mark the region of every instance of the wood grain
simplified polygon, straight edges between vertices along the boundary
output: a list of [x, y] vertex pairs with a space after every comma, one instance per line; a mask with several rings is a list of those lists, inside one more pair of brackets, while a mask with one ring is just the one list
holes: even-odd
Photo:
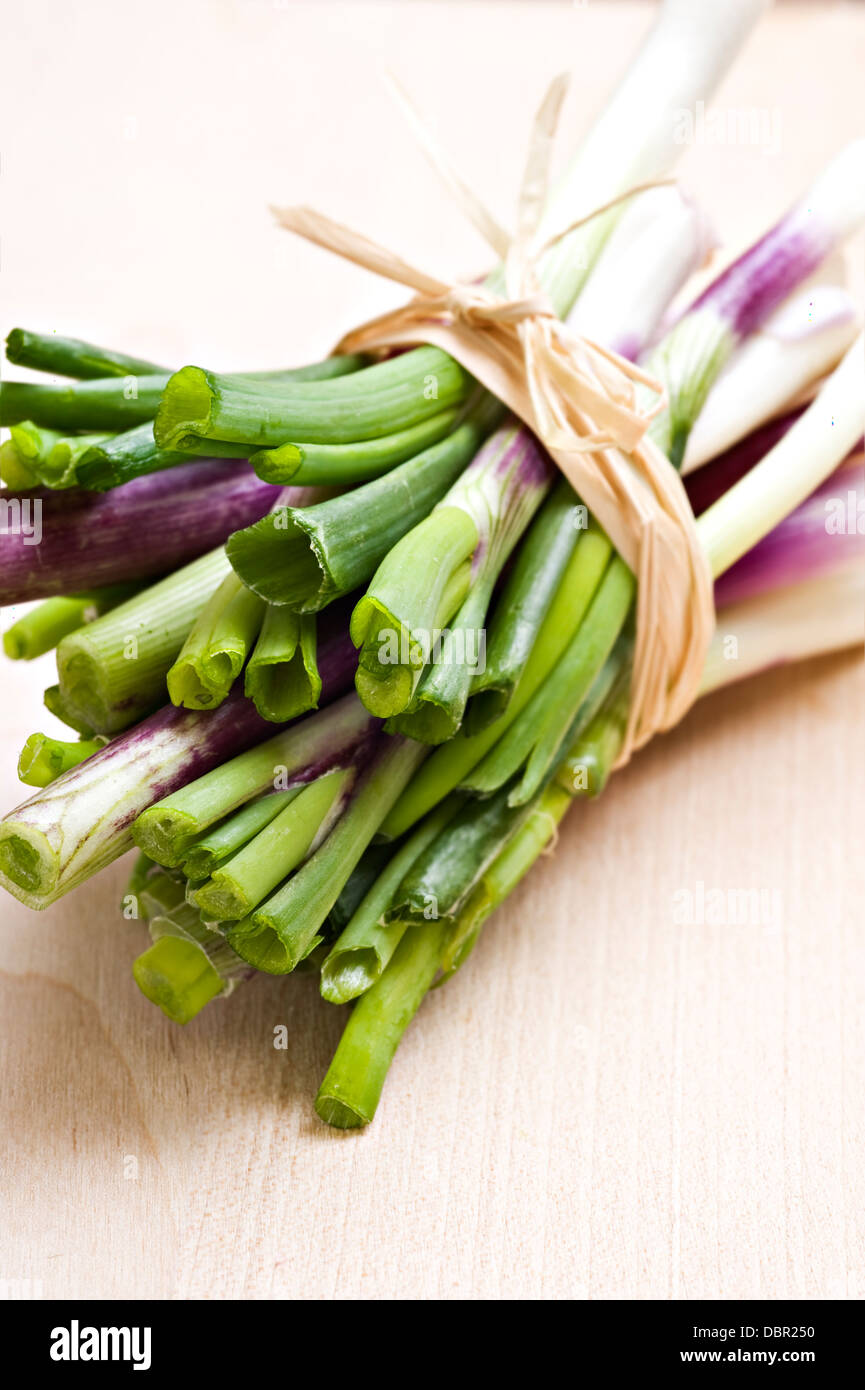
[[[600, 803], [573, 810], [557, 845], [490, 925], [466, 970], [427, 1000], [398, 1055], [374, 1126], [345, 1136], [318, 1125], [310, 1104], [343, 1024], [308, 980], [260, 979], [183, 1030], [166, 1022], [135, 990], [128, 971], [144, 932], [118, 914], [126, 863], [38, 917], [8, 898], [1, 904], [2, 1290], [15, 1295], [29, 1279], [45, 1297], [266, 1298], [817, 1298], [865, 1294], [863, 862], [863, 665], [856, 653], [777, 672], [711, 697], [614, 780]], [[300, 196], [436, 266], [483, 264], [474, 234], [439, 212], [440, 193], [373, 78], [379, 62], [412, 80], [440, 135], [498, 209], [507, 209], [529, 116], [548, 77], [571, 54], [580, 68], [570, 118], [585, 121], [649, 19], [644, 5], [151, 4], [147, 19], [99, 0], [71, 9], [55, 0], [8, 16], [17, 55], [43, 33], [41, 64], [7, 62], [0, 101], [22, 113], [5, 163], [4, 270], [9, 321], [79, 333], [162, 358], [252, 366], [312, 357], [349, 323], [387, 303], [388, 291], [270, 229], [266, 202]], [[794, 7], [767, 18], [718, 100], [781, 110], [781, 151], [713, 147], [687, 152], [685, 171], [730, 240], [754, 234], [857, 125], [865, 30], [862, 10]], [[20, 800], [13, 763], [24, 736], [52, 721], [33, 715], [51, 668], [46, 659], [25, 671], [3, 666], [2, 805]], [[674, 894], [697, 885], [778, 893], [778, 920], [755, 926], [678, 925]], [[288, 1026], [288, 1050], [272, 1046], [277, 1025]]]

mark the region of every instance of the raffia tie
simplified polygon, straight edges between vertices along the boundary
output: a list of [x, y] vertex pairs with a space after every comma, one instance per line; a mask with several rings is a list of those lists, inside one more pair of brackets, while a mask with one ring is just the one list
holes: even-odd
[[[661, 384], [624, 358], [566, 329], [539, 287], [535, 267], [543, 252], [589, 218], [582, 218], [539, 247], [537, 234], [547, 191], [550, 149], [566, 84], [562, 77], [555, 79], [535, 119], [519, 202], [517, 235], [509, 237], [432, 146], [430, 136], [409, 111], [419, 137], [461, 205], [504, 264], [505, 297], [482, 285], [469, 285], [436, 278], [351, 229], [305, 206], [273, 210], [281, 226], [342, 257], [415, 291], [412, 301], [364, 324], [342, 338], [334, 352], [372, 352], [424, 343], [443, 349], [514, 412], [538, 437], [639, 581], [629, 721], [618, 766], [656, 733], [678, 723], [696, 696], [715, 621], [711, 574], [679, 474], [646, 435], [649, 422], [666, 404]], [[638, 407], [636, 388], [639, 384], [656, 393], [655, 405], [645, 413]], [[618, 198], [589, 214], [593, 218], [622, 199]]]

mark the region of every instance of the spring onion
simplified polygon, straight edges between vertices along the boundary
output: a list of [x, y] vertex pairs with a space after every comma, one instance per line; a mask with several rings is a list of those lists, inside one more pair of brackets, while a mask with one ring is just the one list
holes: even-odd
[[0, 513], [0, 604], [6, 605], [161, 575], [223, 542], [233, 525], [250, 523], [263, 515], [278, 497], [278, 490], [260, 481], [246, 465], [225, 461], [207, 461], [139, 479], [102, 496], [76, 491], [61, 494], [38, 491], [24, 499], [10, 498]]
[[669, 404], [650, 426], [650, 435], [677, 468], [682, 464], [688, 437], [716, 378], [739, 344], [761, 326], [788, 296], [865, 217], [865, 138], [848, 145], [829, 165], [795, 206], [773, 227], [731, 265], [698, 297], [692, 306], [647, 358], [646, 366], [665, 386]]
[[139, 591], [142, 585], [132, 584], [111, 586], [83, 594], [48, 599], [26, 613], [3, 633], [3, 649], [6, 656], [13, 660], [32, 660], [55, 647], [64, 637], [96, 619]]
[[61, 337], [54, 334], [41, 334], [14, 327], [7, 336], [5, 348], [7, 359], [13, 364], [82, 380], [111, 377], [143, 376], [164, 373], [166, 369], [147, 361], [93, 345], [77, 339]]
[[317, 620], [315, 615], [300, 615], [286, 608], [266, 605], [259, 634], [245, 671], [244, 690], [264, 718], [276, 722], [282, 722], [317, 705], [321, 686], [317, 663]]
[[[348, 696], [311, 716], [220, 764], [207, 769], [203, 775], [179, 784], [177, 790], [140, 810], [133, 831], [136, 845], [158, 863], [171, 867], [183, 862], [198, 837], [211, 826], [254, 797], [269, 790], [282, 790], [314, 780], [326, 771], [350, 765], [374, 731], [374, 723], [353, 696]], [[240, 706], [255, 723], [256, 730], [267, 727], [248, 702], [230, 698], [219, 707], [219, 712]], [[201, 727], [208, 729], [210, 721], [202, 717]]]
[[384, 869], [375, 879], [331, 948], [321, 968], [321, 994], [332, 1003], [344, 1003], [362, 994], [374, 984], [388, 964], [408, 925], [406, 918], [383, 920], [394, 894], [415, 861], [438, 836], [458, 809], [459, 799], [452, 796], [427, 817], [397, 850]]
[[250, 915], [226, 930], [229, 942], [242, 957], [258, 969], [277, 974], [289, 973], [322, 941], [322, 927], [348, 877], [399, 794], [418, 767], [425, 751], [409, 740], [381, 735], [366, 767], [361, 771], [347, 806], [322, 845], [288, 881]]
[[484, 401], [448, 436], [371, 483], [311, 507], [279, 507], [259, 523], [230, 536], [226, 549], [232, 566], [246, 585], [269, 602], [286, 605], [299, 612], [316, 611], [366, 581], [389, 550], [439, 499], [472, 458], [498, 410]]
[[37, 732], [27, 738], [18, 761], [18, 776], [23, 783], [37, 787], [44, 787], [98, 751], [107, 742], [103, 737], [75, 742], [65, 742]]
[[418, 424], [375, 439], [341, 444], [284, 443], [278, 447], [253, 451], [249, 461], [260, 477], [271, 482], [313, 485], [343, 486], [371, 481], [398, 464], [406, 461], [443, 439], [459, 422], [461, 410], [455, 406], [432, 415]]
[[166, 680], [172, 704], [194, 709], [213, 708], [225, 699], [256, 641], [264, 615], [265, 606], [262, 600], [245, 587], [234, 573], [225, 576], [195, 620], [179, 654], [167, 673]]
[[165, 386], [154, 424], [154, 437], [161, 448], [181, 447], [186, 434], [266, 447], [294, 440], [320, 444], [344, 444], [376, 438], [416, 424], [465, 399], [473, 385], [467, 373], [445, 354], [433, 348], [423, 348], [330, 380], [289, 383], [250, 383], [248, 378], [223, 376], [189, 365], [173, 375]]
[[302, 863], [340, 805], [351, 785], [351, 769], [341, 769], [328, 773], [302, 788], [299, 794], [245, 846], [234, 855], [193, 893], [193, 900], [207, 918], [221, 922], [236, 921], [247, 916], [285, 879]]

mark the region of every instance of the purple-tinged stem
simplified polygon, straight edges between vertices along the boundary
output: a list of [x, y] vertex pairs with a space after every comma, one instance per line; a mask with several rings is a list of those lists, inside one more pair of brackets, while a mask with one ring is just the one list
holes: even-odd
[[861, 565], [865, 557], [865, 470], [860, 453], [838, 469], [817, 490], [719, 578], [715, 585], [716, 609], [787, 585], [804, 581], [848, 565]]
[[281, 490], [258, 479], [248, 465], [232, 460], [200, 461], [137, 479], [105, 494], [35, 489], [30, 495], [0, 493], [0, 604], [11, 604], [165, 574], [220, 544], [236, 527], [250, 525], [268, 512]]
[[[237, 689], [214, 711], [189, 711], [167, 705], [35, 795], [0, 821], [0, 884], [29, 906], [42, 909], [124, 853], [132, 845], [132, 824], [144, 810], [251, 747], [274, 735], [274, 724], [263, 719]], [[331, 702], [351, 686], [355, 656], [345, 632], [324, 635], [319, 651], [319, 667], [322, 677], [322, 703]]]

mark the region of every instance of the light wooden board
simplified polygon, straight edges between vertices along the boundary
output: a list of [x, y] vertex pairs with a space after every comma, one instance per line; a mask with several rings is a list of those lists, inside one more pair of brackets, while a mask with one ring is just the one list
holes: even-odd
[[[2, 901], [2, 1293], [156, 1298], [861, 1297], [865, 1290], [863, 883], [863, 665], [856, 654], [770, 674], [707, 700], [615, 780], [600, 803], [573, 811], [558, 844], [488, 928], [469, 967], [427, 1001], [399, 1052], [374, 1127], [344, 1136], [318, 1125], [310, 1104], [343, 1022], [308, 980], [260, 980], [180, 1030], [139, 997], [128, 972], [144, 932], [118, 915], [125, 863], [41, 916]], [[56, 1], [8, 10], [4, 81], [4, 320], [90, 336], [166, 360], [257, 366], [324, 353], [339, 330], [389, 301], [389, 290], [270, 228], [267, 201], [307, 200], [435, 267], [468, 272], [484, 265], [484, 249], [450, 209], [376, 79], [382, 65], [411, 82], [441, 137], [503, 218], [508, 214], [529, 117], [550, 74], [573, 62], [570, 130], [588, 118], [649, 21], [645, 5], [169, 3], [157, 0], [142, 12], [96, 0], [74, 7]], [[794, 8], [766, 19], [717, 101], [780, 113], [780, 148], [693, 148], [683, 170], [729, 240], [754, 235], [860, 123], [865, 17], [860, 7]], [[674, 894], [698, 884], [779, 894], [778, 920], [755, 926], [677, 925]], [[13, 763], [25, 734], [52, 721], [35, 713], [51, 660], [24, 671], [3, 666], [2, 805], [20, 800]], [[288, 1025], [288, 1051], [272, 1047], [277, 1025]]]

